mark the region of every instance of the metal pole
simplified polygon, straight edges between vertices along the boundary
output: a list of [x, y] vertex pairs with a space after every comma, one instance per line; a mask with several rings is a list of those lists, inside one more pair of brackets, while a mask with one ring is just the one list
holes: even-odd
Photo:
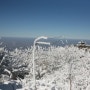
[[34, 90], [36, 90], [36, 84], [35, 71], [35, 49], [36, 49], [35, 45], [36, 43], [41, 44], [46, 44], [50, 45], [50, 43], [44, 42], [36, 42], [41, 39], [46, 39], [48, 38], [44, 36], [40, 36], [42, 37], [39, 37], [34, 40], [33, 49], [33, 62], [32, 60], [33, 64], [33, 76], [34, 86]]
[[35, 61], [34, 63], [35, 57], [35, 42], [34, 40], [33, 49], [33, 76], [34, 86], [34, 90], [36, 90], [36, 86], [35, 73]]

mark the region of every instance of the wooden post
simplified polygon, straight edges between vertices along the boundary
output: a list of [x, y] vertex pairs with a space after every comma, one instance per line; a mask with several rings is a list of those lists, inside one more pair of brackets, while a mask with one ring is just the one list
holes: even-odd
[[72, 83], [71, 74], [69, 74], [70, 84], [70, 90], [72, 90]]

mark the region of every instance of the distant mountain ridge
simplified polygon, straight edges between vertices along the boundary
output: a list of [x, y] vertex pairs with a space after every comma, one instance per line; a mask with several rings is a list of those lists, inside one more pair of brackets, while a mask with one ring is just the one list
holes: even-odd
[[[2, 45], [0, 45], [0, 47], [5, 47], [10, 50], [12, 50], [16, 48], [24, 48], [31, 47], [32, 46], [35, 39], [36, 38], [23, 38], [9, 37], [2, 37], [0, 40], [1, 43], [2, 41]], [[80, 40], [81, 42], [81, 39], [64, 39], [60, 38], [62, 39], [58, 38], [51, 38], [53, 37], [49, 38], [46, 40], [39, 40], [42, 41], [51, 42], [49, 43], [53, 46], [61, 46], [70, 45], [74, 44], [74, 45], [78, 43]], [[83, 40], [85, 42], [89, 45], [90, 45], [90, 40]]]

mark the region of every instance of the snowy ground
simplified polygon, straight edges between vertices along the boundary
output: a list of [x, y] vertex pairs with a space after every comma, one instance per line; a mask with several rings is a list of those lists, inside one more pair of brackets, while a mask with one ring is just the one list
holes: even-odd
[[[35, 53], [36, 57], [35, 56], [36, 70], [36, 74], [37, 76], [37, 71], [41, 72], [40, 73], [40, 74], [44, 73], [43, 77], [36, 79], [36, 86], [37, 90], [90, 90], [90, 57], [90, 50], [82, 49], [78, 49], [77, 47], [71, 46], [72, 47], [65, 46], [67, 47], [51, 47], [47, 50], [48, 49], [38, 47], [38, 49]], [[25, 64], [29, 62], [28, 68], [30, 72], [29, 71], [29, 75], [26, 75], [25, 78], [18, 82], [16, 80], [17, 84], [22, 84], [22, 88], [16, 90], [33, 90], [34, 85], [32, 72], [32, 49], [18, 50], [16, 48], [16, 50], [10, 53], [12, 55], [13, 61], [10, 62], [12, 62], [12, 66], [19, 66], [23, 64]], [[47, 72], [44, 72], [45, 71]]]

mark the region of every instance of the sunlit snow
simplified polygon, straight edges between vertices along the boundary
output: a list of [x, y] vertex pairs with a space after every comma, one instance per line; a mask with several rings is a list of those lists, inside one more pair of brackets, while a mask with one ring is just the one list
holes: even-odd
[[[51, 46], [47, 48], [44, 47], [44, 48], [37, 46], [35, 53], [35, 61], [36, 83], [36, 89], [39, 90], [89, 90], [90, 88], [90, 50], [76, 48], [78, 47], [71, 46], [67, 46], [63, 47], [57, 46], [59, 47]], [[33, 47], [25, 49], [15, 49], [14, 51], [8, 52], [9, 58], [9, 62], [10, 67], [12, 67], [13, 72], [18, 71], [28, 71], [29, 74], [25, 75], [24, 79], [20, 79], [16, 80], [17, 84], [19, 84], [18, 83], [22, 85], [22, 88], [18, 88], [17, 90], [33, 90], [34, 87], [33, 82], [33, 76], [32, 71], [33, 73], [32, 66], [32, 53]], [[3, 78], [2, 82], [5, 83], [6, 81], [7, 85], [12, 79], [8, 79], [6, 78], [11, 78], [4, 75], [3, 74]], [[1, 51], [5, 49], [0, 49]], [[6, 71], [8, 70], [6, 69], [5, 69]], [[25, 66], [27, 67], [22, 67]]]

